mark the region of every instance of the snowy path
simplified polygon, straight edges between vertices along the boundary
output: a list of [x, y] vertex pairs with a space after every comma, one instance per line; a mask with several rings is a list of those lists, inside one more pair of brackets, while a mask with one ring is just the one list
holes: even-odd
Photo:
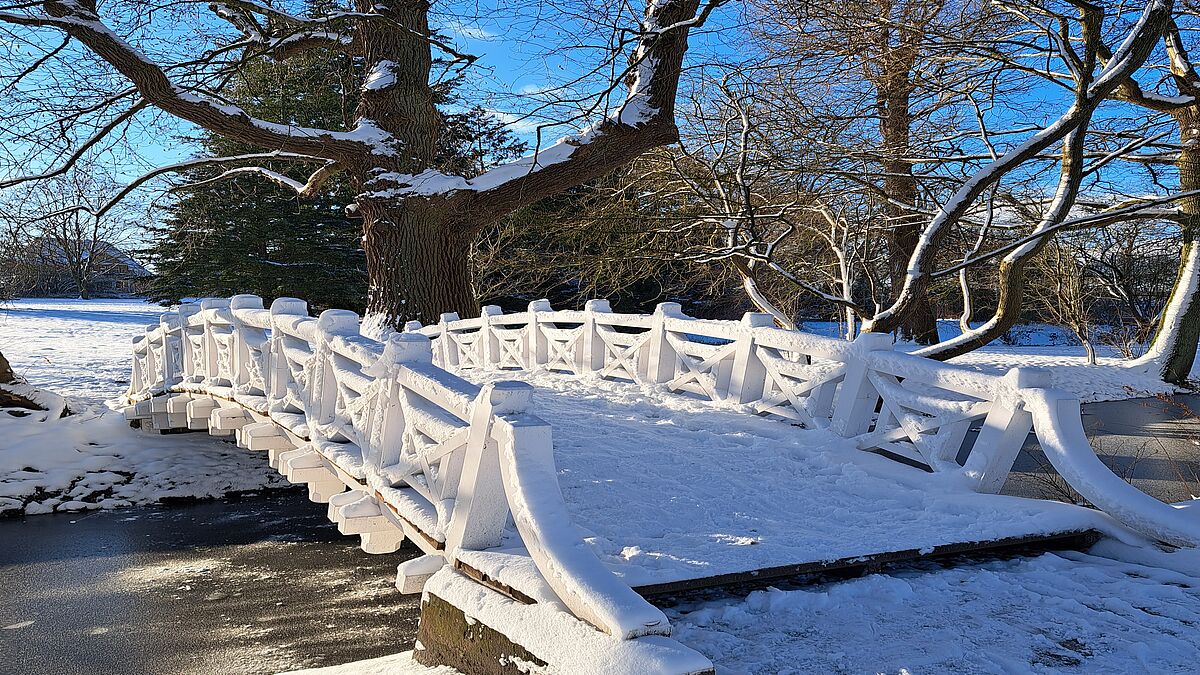
[[855, 449], [847, 440], [822, 431], [805, 430], [774, 420], [749, 416], [650, 387], [556, 374], [465, 372], [465, 376], [476, 381], [520, 379], [536, 386], [532, 411], [552, 425], [561, 486], [569, 510], [598, 555], [633, 587], [802, 563], [824, 561], [965, 542], [1108, 528], [1108, 518], [1097, 512], [1059, 503], [980, 494], [944, 485], [934, 476]]

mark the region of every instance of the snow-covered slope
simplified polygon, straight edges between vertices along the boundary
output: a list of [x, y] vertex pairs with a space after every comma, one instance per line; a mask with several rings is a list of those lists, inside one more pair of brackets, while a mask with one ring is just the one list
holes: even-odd
[[138, 300], [74, 300], [40, 299], [21, 300], [0, 308], [0, 348], [16, 371], [33, 385], [67, 396], [74, 416], [39, 423], [40, 416], [14, 417], [0, 413], [0, 513], [24, 512], [29, 514], [116, 507], [157, 502], [165, 498], [208, 498], [285, 484], [263, 459], [203, 434], [164, 436], [132, 430], [121, 416], [103, 403], [123, 392], [129, 381], [131, 340], [149, 324], [157, 322], [163, 308]]

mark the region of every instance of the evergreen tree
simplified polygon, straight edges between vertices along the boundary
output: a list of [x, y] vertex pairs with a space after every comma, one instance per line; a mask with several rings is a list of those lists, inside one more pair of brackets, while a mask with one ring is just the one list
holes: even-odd
[[[313, 311], [334, 307], [363, 311], [367, 300], [367, 267], [361, 243], [361, 223], [345, 214], [341, 206], [355, 201], [349, 183], [334, 176], [316, 198], [300, 201], [293, 192], [253, 174], [204, 185], [220, 171], [204, 169], [189, 176], [198, 186], [186, 189], [183, 197], [168, 207], [165, 222], [150, 227], [151, 243], [145, 252], [157, 275], [151, 289], [151, 298], [164, 303], [178, 303], [182, 298], [254, 293], [266, 299], [290, 295], [306, 299]], [[317, 52], [279, 62], [256, 62], [241, 70], [230, 98], [258, 118], [300, 126], [345, 129], [353, 123], [357, 91], [352, 84], [359, 64], [343, 55]], [[464, 107], [454, 91], [460, 82], [454, 79], [437, 88], [438, 102], [443, 112], [443, 132], [439, 138], [439, 169], [472, 176], [523, 153], [526, 147], [480, 107]], [[252, 152], [250, 148], [212, 133], [196, 138], [207, 156], [224, 156]], [[287, 163], [268, 167], [303, 183], [306, 176]]]

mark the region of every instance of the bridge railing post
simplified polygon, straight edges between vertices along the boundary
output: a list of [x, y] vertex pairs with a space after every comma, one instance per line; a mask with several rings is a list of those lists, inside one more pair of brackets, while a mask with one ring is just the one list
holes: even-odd
[[1021, 367], [1010, 369], [1005, 376], [1006, 384], [1012, 388], [993, 400], [992, 405], [980, 428], [963, 467], [964, 473], [978, 484], [976, 490], [989, 493], [999, 492], [1008, 476], [1016, 459], [1033, 426], [1033, 417], [1013, 394], [1016, 390], [1028, 388], [1048, 388], [1052, 385], [1050, 371], [1042, 368]]
[[535, 370], [549, 362], [549, 350], [548, 339], [542, 329], [541, 325], [544, 320], [542, 315], [553, 311], [550, 302], [546, 299], [540, 299], [528, 303], [529, 320], [527, 324], [525, 339], [526, 367], [530, 370]]
[[461, 361], [460, 351], [461, 347], [459, 343], [453, 336], [450, 329], [450, 324], [460, 320], [459, 314], [452, 312], [441, 314], [439, 318], [439, 341], [440, 349], [437, 350], [441, 357], [440, 367], [448, 370], [457, 369]]
[[763, 397], [767, 374], [766, 369], [758, 355], [759, 348], [755, 339], [755, 329], [775, 326], [774, 318], [770, 314], [747, 312], [743, 317], [736, 343], [734, 359], [728, 385], [728, 401], [744, 404], [759, 400]]
[[182, 377], [184, 381], [191, 383], [201, 379], [197, 364], [198, 360], [202, 358], [202, 354], [192, 339], [197, 336], [202, 336], [203, 329], [192, 326], [193, 317], [200, 311], [200, 306], [196, 303], [184, 303], [179, 306], [177, 310], [181, 325], [180, 332]]
[[611, 313], [611, 306], [608, 300], [602, 299], [594, 299], [586, 302], [584, 312], [583, 332], [577, 345], [577, 354], [576, 359], [580, 372], [594, 373], [604, 370], [606, 358], [606, 346], [601, 332], [603, 329], [596, 319], [597, 314]]
[[[247, 325], [238, 318], [237, 309], [251, 309], [260, 310], [264, 309], [263, 299], [258, 296], [245, 294], [235, 296], [230, 299], [230, 311], [233, 328], [232, 351], [231, 357], [233, 376], [232, 385], [235, 391], [245, 388], [265, 389], [265, 383], [253, 381], [255, 373], [254, 354], [255, 349], [262, 350], [262, 344], [255, 346], [250, 343], [258, 329]], [[257, 376], [262, 377], [266, 373], [259, 372]]]
[[309, 377], [309, 400], [306, 409], [310, 423], [310, 432], [315, 438], [320, 436], [319, 427], [331, 424], [336, 418], [336, 407], [338, 395], [337, 373], [335, 367], [332, 349], [328, 344], [333, 337], [359, 335], [359, 316], [354, 311], [330, 309], [322, 312], [318, 319], [317, 328], [315, 332], [316, 343], [314, 353], [317, 360]]
[[308, 310], [306, 301], [295, 298], [281, 297], [274, 300], [270, 305], [271, 323], [271, 332], [267, 372], [265, 376], [265, 394], [271, 404], [287, 397], [289, 385], [292, 381], [292, 373], [284, 349], [287, 337], [282, 326], [285, 317], [308, 316]]
[[215, 323], [211, 315], [211, 310], [227, 309], [229, 305], [229, 299], [210, 298], [202, 301], [201, 306], [203, 314], [203, 375], [205, 384], [218, 385], [221, 378], [218, 340], [214, 329]]
[[673, 318], [686, 318], [677, 302], [664, 302], [657, 306], [652, 318], [650, 334], [645, 347], [647, 357], [639, 360], [639, 374], [645, 382], [657, 384], [669, 382], [676, 377], [678, 356], [668, 338], [669, 332], [666, 326], [667, 320]]
[[374, 401], [370, 433], [363, 436], [370, 439], [370, 447], [363, 449], [365, 458], [369, 464], [377, 468], [383, 468], [397, 463], [400, 459], [404, 443], [405, 421], [402, 386], [397, 375], [398, 368], [412, 364], [433, 364], [432, 342], [428, 337], [414, 332], [391, 334], [385, 344], [383, 353], [376, 365], [364, 369], [364, 373], [376, 378], [385, 380], [378, 399]]
[[526, 383], [503, 381], [488, 384], [483, 387], [471, 408], [470, 429], [452, 512], [446, 531], [446, 549], [450, 551], [487, 549], [498, 545], [510, 513], [500, 463], [499, 444], [492, 434], [495, 415], [521, 414], [527, 410], [532, 398], [532, 387]]
[[160, 328], [162, 336], [162, 351], [161, 366], [162, 386], [165, 391], [177, 384], [182, 378], [182, 351], [180, 323], [180, 316], [173, 311], [160, 315]]
[[481, 307], [480, 315], [480, 333], [477, 343], [479, 362], [483, 370], [494, 370], [499, 366], [502, 356], [502, 348], [500, 344], [500, 339], [493, 326], [493, 317], [504, 314], [500, 306], [489, 305]]
[[830, 429], [845, 438], [867, 433], [873, 420], [876, 406], [879, 400], [879, 395], [869, 377], [870, 368], [868, 356], [871, 351], [893, 350], [892, 335], [885, 333], [877, 333], [866, 332], [860, 334], [854, 341], [852, 350], [846, 364], [846, 371], [834, 405]]

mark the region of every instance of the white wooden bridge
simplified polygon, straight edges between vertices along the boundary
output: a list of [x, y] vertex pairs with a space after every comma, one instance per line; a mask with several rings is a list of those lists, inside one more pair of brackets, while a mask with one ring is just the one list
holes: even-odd
[[[774, 328], [768, 316], [750, 313], [740, 322], [691, 319], [668, 302], [652, 315], [616, 314], [601, 300], [580, 311], [554, 311], [542, 300], [513, 315], [486, 306], [478, 319], [444, 315], [436, 326], [410, 325], [380, 341], [361, 335], [358, 315], [335, 309], [310, 318], [303, 300], [277, 299], [268, 310], [254, 295], [180, 306], [134, 340], [134, 363], [126, 416], [152, 430], [203, 429], [266, 455], [272, 467], [308, 489], [344, 534], [359, 535], [368, 553], [392, 553], [407, 539], [426, 555], [400, 566], [397, 586], [454, 606], [524, 651], [519, 657], [569, 672], [702, 672], [711, 667], [702, 656], [669, 639], [670, 623], [645, 597], [687, 589], [1021, 542], [1063, 542], [1099, 531], [1184, 546], [1200, 544], [1200, 519], [1186, 508], [1161, 503], [1127, 484], [1102, 466], [1084, 437], [1078, 399], [1047, 387], [1048, 375], [1035, 369], [1015, 369], [1000, 377], [892, 351], [890, 337], [866, 333], [853, 343]], [[1098, 509], [997, 495], [1031, 429], [1062, 476]], [[427, 632], [423, 621], [421, 641], [435, 660], [464, 662]], [[569, 654], [554, 645], [592, 645]], [[670, 433], [693, 435], [673, 446]]]

